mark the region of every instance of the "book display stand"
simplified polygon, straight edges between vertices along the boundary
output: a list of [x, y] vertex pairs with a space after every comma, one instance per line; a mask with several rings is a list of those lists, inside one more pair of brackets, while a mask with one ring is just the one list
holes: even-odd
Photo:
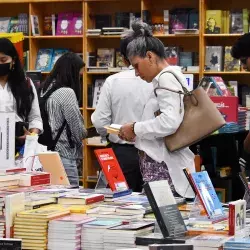
[[190, 210], [189, 220], [192, 221], [192, 220], [216, 222], [224, 220], [228, 219], [227, 218], [226, 214], [216, 216], [212, 218], [209, 218], [201, 202], [199, 197], [197, 195], [194, 200], [194, 202], [191, 211]]
[[95, 191], [102, 189], [106, 189], [106, 188], [108, 184], [108, 182], [102, 170], [101, 172], [100, 170], [96, 186], [95, 187]]
[[245, 172], [241, 172], [240, 171], [239, 176], [244, 186], [245, 192], [243, 198], [246, 202], [246, 209], [250, 209], [250, 189], [248, 184], [248, 180], [246, 176], [246, 173]]

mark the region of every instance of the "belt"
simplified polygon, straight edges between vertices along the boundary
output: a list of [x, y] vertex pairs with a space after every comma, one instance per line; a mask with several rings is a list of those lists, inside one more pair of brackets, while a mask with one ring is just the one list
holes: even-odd
[[111, 142], [111, 144], [110, 142], [111, 146], [118, 147], [134, 147], [134, 144], [126, 144], [128, 143], [123, 144], [115, 143]]

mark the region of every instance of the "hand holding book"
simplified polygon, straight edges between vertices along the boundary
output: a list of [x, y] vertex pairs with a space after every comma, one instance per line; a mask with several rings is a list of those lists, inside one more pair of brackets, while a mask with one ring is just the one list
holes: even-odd
[[105, 129], [106, 127], [108, 133], [115, 134], [117, 134], [118, 135], [120, 139], [131, 142], [134, 142], [136, 136], [134, 132], [134, 124], [136, 123], [126, 123], [128, 124], [120, 125], [116, 124], [112, 124], [109, 126], [105, 126]]
[[134, 142], [135, 140], [136, 135], [135, 135], [134, 131], [134, 127], [135, 123], [128, 123], [126, 124], [125, 124], [121, 127], [118, 135], [121, 138], [119, 139], [125, 140], [130, 142]]

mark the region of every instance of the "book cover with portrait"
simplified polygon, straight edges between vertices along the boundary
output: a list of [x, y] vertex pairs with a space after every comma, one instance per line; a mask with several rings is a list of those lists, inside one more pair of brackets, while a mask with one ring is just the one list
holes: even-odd
[[207, 10], [206, 13], [205, 33], [208, 34], [218, 34], [222, 33], [222, 10]]
[[244, 200], [236, 200], [238, 201], [230, 202], [229, 205], [229, 235], [236, 235], [244, 230], [246, 226], [246, 201]]

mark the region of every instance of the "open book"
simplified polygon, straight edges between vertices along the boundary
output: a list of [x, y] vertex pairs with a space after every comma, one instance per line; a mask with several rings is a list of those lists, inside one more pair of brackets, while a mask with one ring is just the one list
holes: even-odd
[[108, 130], [106, 131], [110, 134], [117, 134], [118, 136], [119, 132], [119, 131], [122, 126], [123, 125], [114, 124], [110, 124], [112, 125], [106, 126], [103, 127]]

